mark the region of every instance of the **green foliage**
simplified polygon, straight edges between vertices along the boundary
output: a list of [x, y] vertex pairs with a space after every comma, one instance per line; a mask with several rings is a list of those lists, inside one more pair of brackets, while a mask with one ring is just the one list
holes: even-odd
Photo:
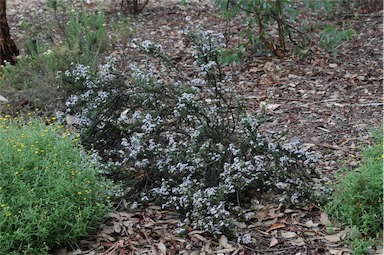
[[[80, 88], [57, 79], [57, 73], [68, 70], [73, 63], [83, 64], [91, 67], [93, 73], [94, 72], [104, 51], [108, 48], [108, 44], [117, 40], [128, 40], [130, 33], [129, 22], [121, 17], [115, 22], [111, 22], [111, 41], [108, 36], [106, 29], [106, 22], [104, 13], [100, 10], [93, 12], [82, 9], [70, 9], [68, 2], [49, 1], [48, 6], [52, 9], [44, 15], [34, 13], [37, 23], [31, 24], [27, 20], [21, 19], [20, 24], [24, 34], [26, 56], [20, 57], [16, 65], [7, 65], [3, 68], [0, 83], [3, 95], [11, 94], [17, 103], [23, 98], [27, 98], [32, 107], [44, 108], [52, 112], [62, 109], [65, 98]], [[124, 39], [119, 37], [124, 34]]]
[[[229, 22], [236, 17], [240, 17], [245, 25], [245, 29], [241, 30], [242, 39], [247, 43], [241, 42], [232, 50], [225, 54], [223, 62], [226, 63], [231, 60], [237, 61], [242, 54], [245, 44], [248, 50], [254, 50], [259, 54], [272, 53], [279, 56], [283, 56], [287, 50], [287, 40], [291, 41], [295, 46], [294, 51], [300, 53], [308, 53], [311, 44], [318, 45], [337, 54], [336, 48], [344, 40], [348, 40], [353, 34], [353, 29], [340, 30], [336, 29], [331, 30], [326, 24], [326, 29], [318, 31], [313, 28], [324, 26], [323, 17], [333, 17], [339, 1], [326, 1], [310, 0], [304, 1], [278, 0], [274, 1], [258, 0], [214, 0], [221, 10], [225, 19]], [[312, 32], [320, 32], [319, 45], [316, 38], [318, 35]]]
[[356, 254], [365, 254], [366, 250], [362, 252], [363, 248], [370, 242], [375, 239], [380, 237], [383, 227], [383, 178], [382, 174], [383, 166], [383, 138], [381, 133], [377, 132], [375, 135], [377, 145], [364, 149], [363, 162], [356, 172], [349, 172], [343, 173], [339, 183], [335, 187], [335, 192], [332, 201], [328, 204], [326, 208], [330, 214], [339, 219], [343, 222], [351, 226], [357, 226], [358, 232], [352, 240], [352, 246], [356, 247]]
[[[48, 19], [47, 21], [39, 20], [37, 24], [47, 24], [44, 26], [34, 26], [30, 24], [24, 19], [21, 20], [21, 26], [24, 31], [24, 37], [26, 41], [26, 51], [30, 57], [34, 57], [38, 54], [49, 50], [53, 51], [58, 55], [53, 59], [66, 67], [72, 62], [94, 66], [98, 61], [100, 54], [108, 47], [108, 35], [106, 31], [105, 15], [101, 9], [96, 12], [92, 12], [82, 8], [68, 8], [69, 3], [65, 1], [58, 3], [55, 1], [48, 1], [48, 5], [50, 12], [43, 17]], [[36, 19], [43, 19], [36, 14], [35, 14]], [[50, 61], [48, 64], [54, 63]], [[32, 26], [34, 29], [30, 29]]]
[[345, 40], [349, 40], [353, 37], [352, 36], [356, 34], [356, 31], [352, 28], [340, 31], [336, 28], [328, 25], [324, 27], [324, 29], [320, 34], [320, 44], [323, 48], [328, 50], [332, 52], [333, 56], [336, 57], [337, 53], [337, 49], [340, 44]]
[[[49, 254], [50, 249], [62, 244], [66, 244], [78, 237], [85, 235], [90, 228], [99, 221], [109, 208], [107, 200], [107, 182], [100, 177], [96, 169], [78, 145], [78, 136], [70, 135], [60, 125], [48, 125], [38, 120], [31, 120], [27, 123], [23, 118], [13, 119], [9, 116], [0, 117], [0, 170], [0, 254]], [[48, 123], [53, 119], [46, 119]]]

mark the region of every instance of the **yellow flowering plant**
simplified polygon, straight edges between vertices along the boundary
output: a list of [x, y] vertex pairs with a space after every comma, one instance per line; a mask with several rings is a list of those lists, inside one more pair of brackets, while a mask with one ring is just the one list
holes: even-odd
[[22, 118], [16, 119], [6, 116], [0, 118], [0, 180], [0, 254], [49, 254], [57, 245], [66, 244], [85, 233], [99, 221], [108, 210], [108, 192], [105, 187], [111, 186], [100, 175], [98, 169], [84, 157], [85, 153], [76, 141], [76, 135], [61, 136], [62, 130], [53, 122], [49, 125], [36, 119], [24, 120]]

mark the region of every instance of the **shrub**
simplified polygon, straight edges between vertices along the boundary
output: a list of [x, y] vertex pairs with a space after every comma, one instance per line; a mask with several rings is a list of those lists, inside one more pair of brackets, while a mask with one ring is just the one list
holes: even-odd
[[40, 13], [35, 13], [33, 17], [39, 20], [33, 24], [29, 24], [28, 20], [21, 18], [20, 23], [25, 42], [25, 51], [27, 55], [20, 57], [16, 65], [6, 65], [2, 71], [2, 78], [0, 85], [12, 98], [12, 103], [17, 103], [23, 99], [27, 99], [32, 108], [44, 108], [51, 113], [65, 107], [63, 104], [68, 94], [75, 93], [78, 88], [71, 86], [64, 87], [60, 80], [56, 79], [57, 71], [64, 71], [68, 69], [73, 62], [90, 66], [94, 69], [98, 64], [100, 55], [108, 48], [108, 35], [106, 31], [105, 16], [101, 10], [95, 13], [81, 9], [68, 9], [64, 3], [59, 3], [56, 1], [48, 1], [51, 12], [44, 15]]
[[[335, 13], [341, 1], [330, 1], [308, 0], [302, 1], [280, 0], [273, 1], [259, 0], [213, 0], [219, 6], [222, 13], [228, 24], [226, 34], [228, 44], [230, 35], [230, 24], [232, 19], [240, 18], [244, 25], [240, 32], [241, 38], [234, 50], [230, 50], [223, 52], [223, 62], [228, 63], [241, 60], [244, 50], [254, 50], [258, 54], [271, 53], [283, 58], [288, 50], [288, 42], [291, 42], [292, 48], [296, 53], [303, 56], [312, 51], [314, 46], [317, 46], [315, 52], [320, 47], [330, 50], [334, 55], [338, 54], [336, 50], [343, 40], [350, 39], [355, 32], [352, 28], [329, 28], [334, 25], [324, 19], [324, 17], [335, 18]], [[322, 36], [317, 36], [319, 32]]]
[[137, 15], [141, 13], [147, 4], [148, 4], [149, 0], [142, 0], [144, 1], [138, 0], [122, 0], [121, 2], [121, 6], [123, 7], [125, 1], [126, 6], [128, 9], [128, 11], [134, 15]]
[[57, 248], [58, 245], [66, 244], [78, 237], [85, 235], [90, 228], [99, 221], [109, 208], [107, 200], [107, 182], [99, 176], [96, 168], [88, 159], [85, 153], [78, 145], [78, 136], [71, 135], [64, 131], [61, 126], [55, 125], [48, 126], [39, 120], [30, 120], [27, 125], [22, 119], [15, 120], [8, 116], [0, 118], [0, 176], [0, 254], [49, 254], [50, 249]]
[[82, 129], [82, 137], [84, 143], [104, 152], [105, 160], [120, 165], [119, 171], [111, 175], [123, 175], [132, 194], [142, 192], [140, 200], [154, 199], [164, 207], [175, 209], [185, 214], [193, 227], [205, 229], [215, 234], [233, 230], [230, 217], [241, 212], [240, 206], [245, 206], [253, 199], [262, 201], [266, 193], [276, 195], [270, 199], [282, 202], [298, 204], [309, 203], [317, 198], [312, 187], [317, 174], [314, 168], [316, 160], [313, 154], [300, 150], [296, 144], [285, 147], [258, 131], [263, 116], [252, 116], [247, 114], [241, 98], [237, 94], [231, 84], [231, 77], [225, 74], [219, 63], [220, 45], [223, 36], [217, 36], [210, 32], [191, 29], [187, 34], [194, 45], [196, 51], [195, 76], [190, 77], [170, 75], [177, 72], [159, 45], [155, 45], [147, 41], [139, 44], [142, 50], [165, 61], [163, 68], [168, 67], [167, 75], [159, 76], [154, 73], [155, 67], [150, 65], [148, 72], [141, 71], [136, 65], [131, 65], [133, 80], [127, 85], [109, 68], [110, 72], [105, 72], [106, 68], [101, 68], [97, 76], [92, 77], [83, 66], [77, 66], [71, 71], [63, 73], [64, 78], [85, 84], [88, 90], [79, 95], [73, 95], [67, 105], [67, 112], [77, 113], [76, 122]]
[[382, 174], [383, 166], [383, 157], [382, 134], [377, 132], [375, 136], [376, 140], [376, 145], [372, 147], [363, 149], [363, 161], [357, 171], [351, 172], [342, 172], [340, 180], [335, 186], [335, 191], [331, 201], [326, 207], [327, 211], [332, 215], [350, 226], [356, 226], [358, 231], [354, 236], [352, 240], [352, 245], [355, 250], [356, 254], [365, 254], [367, 246], [375, 239], [379, 238], [382, 233], [383, 225], [383, 178]]

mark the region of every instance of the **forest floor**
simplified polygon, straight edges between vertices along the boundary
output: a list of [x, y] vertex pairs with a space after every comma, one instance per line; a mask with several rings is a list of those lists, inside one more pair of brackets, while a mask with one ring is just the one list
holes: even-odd
[[[242, 65], [230, 67], [236, 90], [247, 99], [249, 112], [257, 112], [263, 102], [267, 102], [267, 120], [262, 128], [272, 136], [288, 129], [283, 139], [286, 143], [299, 142], [307, 150], [315, 151], [319, 159], [319, 170], [331, 179], [342, 164], [353, 169], [358, 166], [360, 158], [359, 148], [371, 144], [370, 130], [381, 127], [383, 110], [383, 42], [382, 33], [383, 29], [382, 12], [363, 15], [357, 20], [347, 20], [357, 32], [356, 36], [341, 45], [336, 58], [326, 52], [315, 52], [310, 59], [303, 60], [291, 55], [281, 58], [246, 54]], [[251, 225], [237, 224], [242, 233], [238, 240], [224, 236], [215, 239], [207, 232], [192, 229], [187, 235], [179, 236], [178, 223], [183, 220], [176, 212], [163, 210], [153, 205], [138, 211], [127, 210], [130, 206], [124, 199], [106, 218], [103, 224], [88, 237], [80, 240], [77, 247], [61, 249], [57, 254], [243, 254], [351, 254], [343, 240], [350, 230], [335, 222], [330, 222], [326, 214], [315, 205], [309, 205], [305, 208], [284, 208], [278, 205], [260, 205], [249, 213]], [[182, 6], [176, 0], [151, 1], [140, 15], [131, 17], [132, 37], [140, 41], [149, 40], [159, 45], [175, 59], [179, 60], [177, 65], [187, 71], [193, 60], [184, 58], [189, 47], [183, 31], [186, 27], [185, 17], [189, 15], [195, 24], [202, 23], [206, 29], [221, 33], [225, 32], [225, 24], [218, 13], [218, 8], [206, 1], [195, 1]], [[12, 35], [18, 44], [22, 44], [23, 40], [18, 23], [21, 16], [28, 18], [34, 8], [44, 15], [47, 8], [42, 1], [30, 0], [20, 4], [10, 1], [7, 12]], [[148, 60], [131, 44], [118, 42], [109, 54], [119, 59], [119, 68], [128, 68], [128, 62], [142, 64]], [[103, 6], [109, 19], [114, 19], [121, 10], [119, 2]], [[232, 25], [232, 41], [236, 42], [238, 28], [242, 25], [235, 21]], [[379, 255], [383, 251], [375, 250]]]

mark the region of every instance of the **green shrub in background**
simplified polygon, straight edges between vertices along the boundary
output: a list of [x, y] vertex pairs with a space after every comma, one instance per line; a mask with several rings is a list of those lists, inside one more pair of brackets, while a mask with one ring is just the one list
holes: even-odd
[[378, 240], [382, 240], [383, 220], [383, 160], [384, 156], [383, 151], [383, 137], [381, 133], [375, 133], [376, 143], [373, 147], [363, 149], [363, 162], [356, 172], [343, 173], [341, 180], [335, 187], [333, 198], [326, 208], [329, 213], [340, 220], [344, 223], [350, 226], [354, 226], [358, 229], [351, 238], [351, 245], [354, 250], [355, 254], [366, 254], [368, 246]]
[[96, 168], [88, 159], [77, 143], [78, 137], [66, 133], [61, 126], [55, 125], [48, 126], [39, 120], [32, 120], [24, 125], [22, 120], [13, 120], [10, 116], [0, 117], [0, 234], [0, 254], [49, 254], [50, 249], [55, 248], [61, 244], [66, 244], [78, 237], [86, 234], [88, 230], [96, 224], [109, 209], [107, 189], [108, 183], [100, 177]]
[[272, 1], [264, 0], [213, 0], [213, 2], [219, 6], [222, 13], [227, 22], [226, 40], [229, 42], [230, 32], [230, 22], [235, 18], [240, 18], [244, 25], [240, 32], [241, 38], [237, 45], [235, 45], [234, 49], [223, 52], [222, 63], [229, 63], [235, 61], [240, 61], [245, 50], [251, 50], [259, 54], [272, 53], [280, 57], [284, 56], [288, 49], [293, 49], [298, 55], [302, 56], [306, 55], [311, 51], [313, 46], [321, 47], [332, 52], [335, 56], [337, 53], [337, 48], [343, 40], [348, 40], [356, 32], [351, 28], [340, 26], [331, 30], [327, 24], [333, 25], [330, 21], [326, 21], [323, 17], [336, 18], [335, 13], [339, 7], [340, 1], [307, 0], [303, 1], [279, 0]]
[[65, 71], [74, 63], [84, 64], [93, 68], [97, 66], [101, 55], [108, 48], [109, 40], [106, 28], [106, 19], [102, 9], [95, 12], [88, 11], [84, 9], [70, 9], [68, 3], [64, 2], [53, 4], [55, 1], [48, 1], [49, 12], [44, 15], [36, 13], [33, 15], [38, 21], [32, 24], [33, 20], [21, 19], [20, 24], [25, 44], [24, 51], [26, 55], [23, 54], [18, 60], [17, 65], [6, 65], [2, 71], [2, 79], [0, 82], [1, 94], [14, 99], [16, 103], [23, 98], [27, 98], [32, 107], [43, 108], [43, 107], [52, 113], [64, 107], [63, 103], [68, 94], [75, 93], [78, 88], [74, 86], [64, 86], [56, 77], [58, 71]]

